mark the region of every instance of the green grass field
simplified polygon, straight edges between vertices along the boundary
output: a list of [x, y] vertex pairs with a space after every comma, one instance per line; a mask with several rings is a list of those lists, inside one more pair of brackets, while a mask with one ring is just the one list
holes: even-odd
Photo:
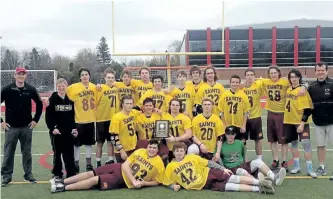
[[[43, 154], [51, 151], [51, 145], [47, 129], [43, 118], [34, 130], [32, 154], [33, 152], [33, 171], [34, 177], [40, 182], [36, 184], [23, 184], [23, 170], [21, 164], [20, 144], [18, 144], [16, 151], [14, 172], [13, 179], [13, 183], [6, 187], [1, 189], [1, 198], [6, 199], [10, 199], [19, 198], [23, 199], [48, 198], [71, 198], [75, 199], [90, 198], [124, 198], [128, 199], [133, 198], [184, 198], [203, 198], [207, 199], [218, 198], [230, 199], [253, 198], [259, 199], [262, 198], [297, 198], [308, 199], [312, 198], [321, 199], [328, 199], [333, 197], [333, 181], [329, 181], [327, 177], [316, 179], [305, 178], [305, 165], [302, 152], [301, 157], [302, 173], [297, 176], [289, 176], [281, 187], [276, 187], [276, 195], [265, 195], [254, 193], [230, 193], [232, 192], [223, 193], [204, 190], [200, 191], [188, 191], [182, 190], [176, 193], [164, 187], [145, 188], [141, 190], [129, 190], [125, 189], [108, 191], [97, 191], [99, 190], [70, 192], [51, 194], [48, 181], [52, 176], [50, 170], [40, 165], [40, 161]], [[330, 144], [326, 157], [328, 167], [327, 171], [329, 175], [333, 172], [333, 168], [329, 165], [333, 165], [333, 148]], [[264, 140], [263, 157], [265, 162], [270, 164], [272, 160], [267, 139]], [[315, 147], [315, 135], [312, 138], [314, 168], [317, 169], [318, 163]], [[255, 157], [254, 146], [250, 140], [248, 144], [249, 155], [250, 159]], [[82, 171], [85, 167], [84, 148], [82, 148], [81, 160], [80, 162]], [[266, 132], [266, 113], [264, 110], [263, 115], [263, 122], [264, 132]], [[52, 155], [47, 155], [46, 160], [49, 165], [52, 165]], [[3, 151], [4, 135], [2, 132], [1, 137], [1, 151]], [[95, 165], [95, 159], [93, 154], [93, 164]], [[291, 153], [288, 153], [289, 160], [291, 157]], [[3, 156], [3, 152], [1, 152], [1, 160]], [[313, 134], [313, 128], [311, 128]]]

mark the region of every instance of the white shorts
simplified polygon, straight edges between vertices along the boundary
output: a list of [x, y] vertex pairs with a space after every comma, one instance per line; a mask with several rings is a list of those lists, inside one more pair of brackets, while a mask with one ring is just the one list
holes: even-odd
[[326, 146], [328, 140], [332, 145], [333, 143], [333, 125], [321, 126], [316, 126], [315, 124], [315, 129], [317, 144], [317, 146]]

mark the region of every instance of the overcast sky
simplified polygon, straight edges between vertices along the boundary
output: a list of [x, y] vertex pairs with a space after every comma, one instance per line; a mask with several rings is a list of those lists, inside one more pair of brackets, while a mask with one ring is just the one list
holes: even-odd
[[[0, 36], [2, 36], [1, 44], [19, 50], [30, 49], [34, 46], [48, 49], [51, 54], [56, 53], [72, 56], [81, 48], [88, 47], [95, 49], [101, 36], [105, 36], [112, 51], [112, 8], [111, 0], [0, 0]], [[181, 40], [187, 29], [204, 29], [208, 27], [215, 28], [221, 27], [222, 7], [222, 1], [210, 0], [115, 0], [115, 9], [116, 50], [120, 52], [150, 52], [153, 48], [163, 52], [169, 43], [176, 39]], [[280, 1], [251, 1], [234, 0], [225, 2], [225, 24], [229, 26], [304, 18], [333, 20], [333, 2], [314, 2], [300, 1], [296, 2]]]

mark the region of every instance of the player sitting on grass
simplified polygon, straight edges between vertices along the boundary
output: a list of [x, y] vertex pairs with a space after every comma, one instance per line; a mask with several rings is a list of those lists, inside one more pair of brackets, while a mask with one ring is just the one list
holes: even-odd
[[246, 176], [240, 176], [232, 175], [231, 171], [216, 163], [202, 158], [194, 154], [185, 155], [187, 147], [184, 143], [176, 143], [173, 148], [175, 159], [170, 163], [168, 165], [166, 169], [163, 184], [169, 187], [175, 191], [179, 191], [181, 187], [187, 190], [194, 190], [209, 189], [215, 191], [232, 191], [251, 192], [270, 193], [274, 193], [274, 190], [271, 185], [272, 183], [262, 178], [259, 180]]
[[[278, 174], [274, 174], [264, 162], [260, 159], [258, 159], [247, 162], [244, 161], [245, 157], [245, 148], [243, 142], [234, 138], [238, 132], [238, 128], [235, 126], [228, 126], [225, 130], [224, 143], [223, 141], [222, 149], [220, 153], [222, 162], [220, 162], [223, 166], [231, 170], [234, 174], [242, 176], [246, 176], [251, 178], [258, 177], [259, 181], [262, 181], [262, 179], [265, 179], [264, 174], [266, 174], [271, 181], [274, 181], [275, 185], [281, 185], [283, 182], [286, 175], [286, 169], [282, 167]], [[270, 181], [270, 185], [272, 184]]]
[[163, 182], [163, 178], [165, 169], [162, 159], [157, 154], [159, 150], [159, 145], [157, 140], [150, 140], [147, 149], [138, 149], [130, 156], [127, 159], [123, 164], [119, 163], [110, 164], [96, 168], [92, 171], [81, 173], [72, 177], [63, 180], [55, 179], [50, 179], [51, 187], [51, 192], [58, 192], [90, 189], [96, 186], [101, 190], [106, 190], [124, 188], [138, 188], [152, 186], [156, 186]]

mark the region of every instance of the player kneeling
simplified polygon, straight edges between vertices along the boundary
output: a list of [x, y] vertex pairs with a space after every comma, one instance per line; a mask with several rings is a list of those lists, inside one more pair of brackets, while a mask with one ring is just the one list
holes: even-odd
[[184, 143], [176, 143], [173, 148], [173, 152], [176, 158], [172, 162], [168, 164], [165, 173], [163, 184], [169, 187], [175, 191], [179, 191], [181, 187], [187, 190], [194, 190], [209, 189], [215, 191], [232, 191], [251, 192], [270, 193], [274, 193], [274, 189], [272, 188], [271, 183], [263, 178], [259, 180], [246, 176], [242, 176], [232, 175], [231, 171], [212, 161], [204, 159], [197, 155], [193, 154], [185, 155], [187, 147]]
[[159, 148], [159, 144], [157, 140], [150, 140], [147, 149], [139, 149], [132, 153], [123, 164], [118, 163], [110, 164], [97, 168], [92, 171], [81, 173], [72, 177], [61, 180], [54, 179], [50, 180], [51, 184], [51, 192], [58, 192], [90, 189], [96, 186], [101, 190], [106, 190], [122, 188], [138, 188], [148, 186], [155, 186], [162, 183], [165, 169], [162, 159], [157, 155]]

